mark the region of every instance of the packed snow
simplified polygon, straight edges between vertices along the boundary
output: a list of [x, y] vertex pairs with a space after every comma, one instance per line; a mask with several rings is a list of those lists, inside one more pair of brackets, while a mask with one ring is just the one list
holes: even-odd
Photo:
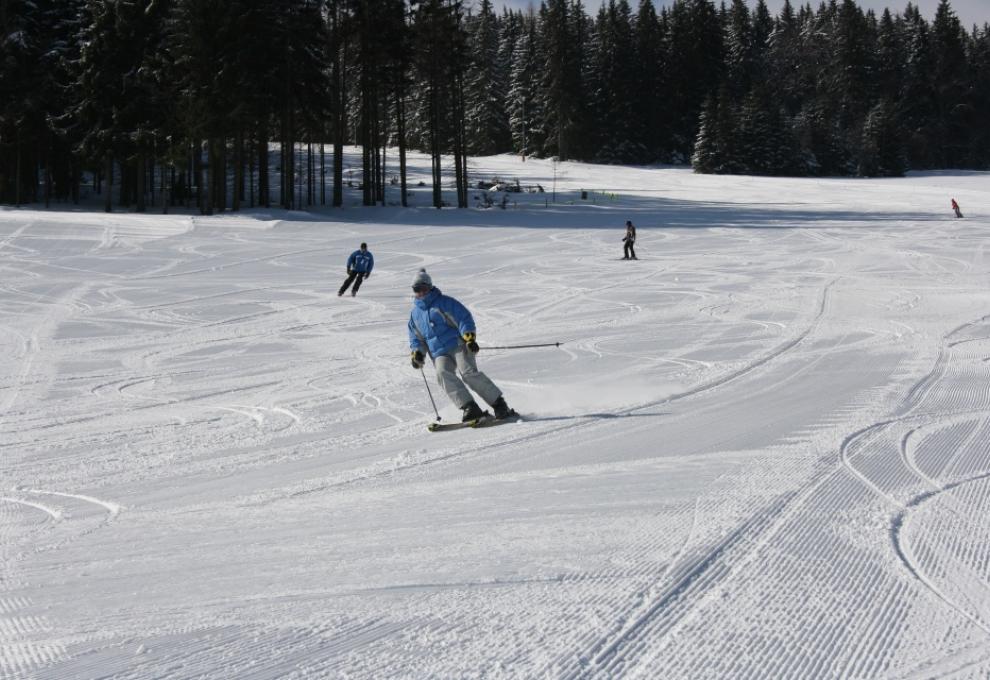
[[[990, 347], [989, 174], [956, 172], [915, 174], [903, 179], [788, 179], [700, 176], [682, 168], [607, 167], [500, 156], [471, 161], [471, 181], [497, 177], [536, 191], [494, 195], [493, 209], [429, 209], [428, 159], [415, 156], [411, 208], [397, 207], [398, 189], [389, 186], [389, 207], [360, 208], [360, 191], [348, 189], [346, 207], [204, 216], [0, 209], [0, 678], [986, 678], [990, 673]], [[422, 266], [441, 290], [468, 305], [478, 325], [479, 363], [525, 420], [496, 427], [430, 433], [428, 423], [459, 420], [427, 363], [425, 375], [410, 366], [407, 332], [412, 280]], [[346, 258], [364, 240], [375, 257], [375, 270], [356, 296], [337, 297]], [[620, 260], [626, 219], [638, 226], [637, 261]], [[557, 342], [562, 346], [506, 350], [486, 347]], [[953, 218], [949, 198], [957, 199], [966, 218]]]

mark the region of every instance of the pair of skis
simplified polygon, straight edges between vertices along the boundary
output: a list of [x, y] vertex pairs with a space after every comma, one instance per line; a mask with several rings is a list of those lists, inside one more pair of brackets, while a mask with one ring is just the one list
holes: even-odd
[[436, 422], [428, 424], [429, 431], [433, 432], [455, 430], [466, 428], [479, 428], [520, 421], [522, 417], [514, 411], [504, 418], [496, 418], [486, 411], [484, 415], [476, 419], [461, 422], [451, 423], [438, 423]]

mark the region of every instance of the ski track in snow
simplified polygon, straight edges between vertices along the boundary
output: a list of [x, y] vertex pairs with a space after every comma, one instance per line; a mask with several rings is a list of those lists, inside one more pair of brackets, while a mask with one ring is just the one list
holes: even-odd
[[[274, 210], [211, 217], [0, 211], [0, 544], [0, 678], [659, 678], [983, 678], [990, 673], [990, 298], [983, 218], [941, 219], [949, 187], [966, 206], [990, 203], [985, 175], [922, 174], [895, 181], [710, 177], [670, 168], [617, 168], [558, 163], [558, 205], [536, 195], [512, 196], [519, 209], [458, 211], [392, 208], [305, 213]], [[433, 413], [421, 375], [409, 368], [405, 334], [411, 278], [420, 267], [473, 310], [482, 346], [562, 341], [560, 349], [484, 350], [478, 359], [525, 421], [489, 429], [427, 434]], [[472, 160], [472, 175], [521, 176], [522, 182], [549, 184], [549, 162], [500, 157]], [[363, 240], [376, 255], [376, 269], [356, 297], [336, 295], [347, 255]], [[639, 262], [617, 261], [625, 218], [639, 227]], [[428, 370], [430, 388], [445, 421], [458, 416]], [[413, 154], [411, 177], [429, 176], [428, 161]]]
[[[118, 505], [84, 495], [33, 489], [13, 489], [9, 495], [0, 496], [0, 571], [3, 577], [0, 581], [0, 678], [37, 677], [38, 669], [55, 664], [68, 658], [65, 645], [59, 641], [58, 619], [46, 615], [33, 598], [23, 593], [30, 589], [18, 577], [18, 568], [43, 553], [57, 551], [104, 525], [106, 520], [95, 524], [81, 512], [78, 518], [70, 503], [78, 501], [99, 506], [108, 512], [110, 518], [121, 511]], [[70, 505], [62, 507], [43, 499], [48, 496], [69, 501]], [[11, 514], [10, 508], [24, 509], [24, 515]], [[21, 552], [12, 551], [16, 545]]]
[[[909, 390], [895, 419], [877, 423], [857, 433], [844, 444], [843, 451], [848, 452], [858, 438], [867, 439], [860, 456], [870, 456], [870, 449], [896, 448], [902, 469], [924, 484], [925, 490], [912, 489], [905, 479], [898, 479], [898, 468], [888, 456], [877, 455], [887, 465], [870, 465], [883, 476], [874, 476], [857, 469], [852, 456], [844, 453], [845, 465], [870, 488], [894, 508], [890, 531], [894, 551], [906, 570], [949, 608], [990, 637], [990, 584], [985, 573], [977, 573], [987, 558], [954, 544], [958, 541], [965, 546], [972, 538], [965, 535], [976, 530], [978, 535], [986, 535], [985, 508], [973, 508], [959, 499], [956, 489], [990, 480], [990, 472], [973, 473], [979, 469], [986, 470], [987, 439], [976, 436], [990, 424], [990, 395], [986, 386], [986, 369], [975, 371], [953, 356], [964, 342], [982, 342], [983, 338], [950, 342], [949, 338], [970, 329], [984, 334], [987, 316], [948, 332], [932, 369]], [[983, 465], [968, 468], [962, 478], [955, 476], [955, 481], [940, 481], [959, 457], [972, 456], [975, 451]], [[961, 525], [963, 532], [940, 551], [933, 551], [926, 543], [940, 541], [947, 523]], [[958, 672], [964, 669], [952, 667], [957, 653], [942, 662], [925, 664], [925, 673]], [[911, 524], [929, 507], [936, 508], [927, 513], [936, 516], [915, 529]], [[957, 435], [939, 442], [939, 435], [950, 430], [962, 430], [962, 438]], [[980, 667], [990, 659], [989, 653], [967, 664]], [[927, 467], [938, 474], [927, 473], [919, 462], [923, 456]], [[979, 359], [970, 352], [969, 364]], [[902, 431], [895, 448], [892, 441]], [[953, 380], [953, 371], [962, 374]], [[970, 425], [968, 434], [962, 426]]]

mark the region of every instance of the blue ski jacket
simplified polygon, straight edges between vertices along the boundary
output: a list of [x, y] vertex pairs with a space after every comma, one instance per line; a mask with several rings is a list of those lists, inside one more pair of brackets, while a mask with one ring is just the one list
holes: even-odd
[[374, 264], [374, 259], [372, 253], [367, 250], [363, 252], [359, 249], [351, 254], [347, 261], [347, 270], [362, 273], [371, 274]]
[[472, 315], [464, 305], [454, 298], [443, 295], [439, 289], [435, 287], [426, 296], [415, 300], [408, 324], [409, 341], [411, 350], [419, 350], [427, 353], [434, 358], [449, 354], [455, 350], [462, 341], [461, 337], [464, 333], [475, 332], [475, 325]]

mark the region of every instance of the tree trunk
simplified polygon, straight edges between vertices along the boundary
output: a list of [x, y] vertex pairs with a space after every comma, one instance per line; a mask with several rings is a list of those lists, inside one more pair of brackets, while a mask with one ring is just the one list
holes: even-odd
[[286, 207], [286, 180], [287, 172], [286, 168], [287, 162], [287, 152], [285, 147], [286, 129], [286, 124], [283, 111], [282, 118], [280, 122], [280, 129], [279, 140], [280, 152], [279, 159], [280, 195], [279, 202], [280, 206]]
[[[156, 199], [155, 187], [156, 169], [155, 157], [153, 154], [152, 157], [148, 159], [148, 179], [149, 201], [151, 205], [155, 205]], [[162, 178], [162, 182], [164, 182], [164, 178]]]
[[[397, 94], [396, 111], [397, 109], [397, 129], [399, 156], [400, 187], [401, 193], [401, 205], [408, 208], [407, 199], [406, 147], [405, 130], [404, 87], [400, 82]], [[402, 73], [398, 77], [403, 78]]]
[[268, 153], [268, 134], [266, 126], [263, 123], [259, 130], [258, 145], [256, 151], [257, 155], [258, 169], [258, 204], [266, 208], [270, 208], [270, 183]]
[[236, 134], [234, 144], [235, 144], [234, 173], [234, 184], [232, 200], [232, 211], [237, 212], [240, 210], [240, 203], [243, 198], [244, 188], [243, 184], [244, 178], [243, 165], [243, 134], [239, 128]]
[[112, 201], [113, 171], [113, 160], [112, 155], [108, 152], [105, 156], [105, 182], [102, 183], [105, 184], [104, 209], [106, 213], [112, 212]]
[[249, 207], [253, 208], [255, 205], [255, 186], [254, 182], [255, 178], [255, 153], [248, 153], [248, 181], [247, 183], [249, 195]]
[[457, 185], [458, 193], [458, 208], [468, 208], [468, 181], [467, 164], [465, 107], [464, 100], [463, 74], [459, 72], [456, 77], [455, 90], [455, 126], [456, 152], [459, 156]]
[[15, 176], [15, 185], [14, 189], [15, 199], [15, 206], [21, 206], [22, 176], [22, 156], [20, 140], [20, 134], [18, 129], [18, 136], [16, 145]]
[[295, 192], [295, 148], [293, 122], [292, 112], [287, 110], [286, 137], [283, 143], [287, 154], [285, 166], [286, 182], [286, 203], [285, 208], [290, 210], [294, 208]]
[[371, 97], [368, 71], [369, 67], [365, 64], [362, 68], [361, 77], [361, 113], [360, 142], [362, 149], [362, 205], [367, 206], [373, 205], [374, 201], [373, 186], [373, 149], [371, 137]]
[[44, 152], [45, 158], [44, 187], [44, 203], [46, 208], [50, 208], [52, 175], [51, 170], [51, 147], [50, 143], [46, 143]]
[[[213, 170], [210, 164], [213, 143], [209, 140], [202, 142], [206, 148], [206, 162], [204, 163], [202, 157], [202, 149], [197, 154], [199, 165], [198, 179], [200, 198], [200, 213], [206, 215], [213, 215], [211, 188], [212, 174]], [[205, 176], [204, 177], [204, 164], [205, 166]]]
[[342, 58], [342, 54], [346, 46], [346, 39], [341, 24], [340, 1], [334, 0], [330, 16], [330, 49], [332, 57], [331, 80], [332, 78], [331, 119], [333, 126], [333, 176], [332, 207], [339, 207], [343, 206], [343, 147], [346, 129], [346, 121], [344, 108], [346, 81]]
[[440, 134], [439, 111], [439, 96], [435, 89], [431, 96], [433, 100], [431, 104], [431, 146], [432, 168], [433, 190], [433, 205], [438, 209], [442, 208], [442, 158]]
[[162, 165], [160, 175], [160, 191], [162, 210], [162, 214], [168, 214], [170, 195], [169, 189], [174, 179], [174, 168], [171, 167], [171, 160], [168, 165]]
[[140, 151], [136, 161], [136, 185], [135, 189], [136, 199], [136, 211], [141, 213], [145, 212], [145, 182], [146, 178], [145, 173], [145, 155], [144, 151]]
[[81, 181], [79, 163], [74, 156], [71, 162], [71, 198], [74, 205], [78, 205], [80, 196], [80, 185]]
[[380, 167], [378, 184], [379, 188], [379, 199], [383, 207], [386, 206], [387, 178], [387, 148], [385, 144], [381, 142], [380, 151]]
[[215, 201], [214, 202], [215, 211], [219, 213], [225, 212], [227, 203], [227, 139], [224, 134], [220, 138], [216, 149], [213, 154], [215, 162], [210, 164], [213, 168], [214, 190]]
[[117, 205], [122, 208], [127, 206], [129, 200], [131, 179], [129, 165], [125, 159], [119, 160], [119, 180], [118, 184], [119, 188]]
[[311, 142], [307, 142], [307, 175], [306, 179], [307, 195], [306, 202], [307, 206], [312, 206], [313, 202], [313, 150], [313, 146]]

